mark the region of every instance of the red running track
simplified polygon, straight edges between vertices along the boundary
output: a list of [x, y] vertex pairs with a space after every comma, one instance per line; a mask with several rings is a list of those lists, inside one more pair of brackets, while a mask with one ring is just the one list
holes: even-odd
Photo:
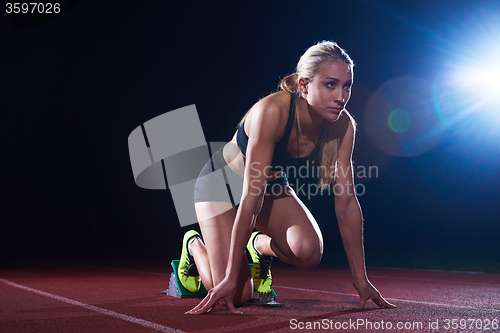
[[378, 309], [372, 301], [362, 310], [356, 310], [357, 299], [348, 268], [320, 267], [305, 272], [285, 265], [273, 267], [274, 286], [278, 296], [278, 301], [285, 304], [282, 308], [268, 308], [256, 305], [242, 306], [243, 316], [232, 315], [223, 307], [217, 307], [211, 314], [199, 316], [184, 315], [184, 312], [195, 306], [200, 299], [179, 299], [164, 295], [159, 292], [167, 288], [171, 270], [167, 264], [151, 266], [75, 266], [32, 268], [0, 269], [0, 332], [45, 333], [73, 332], [77, 333], [102, 332], [278, 332], [303, 331], [378, 332], [500, 332], [500, 274], [483, 274], [377, 269], [368, 269], [368, 276], [386, 298], [397, 305], [397, 309]]

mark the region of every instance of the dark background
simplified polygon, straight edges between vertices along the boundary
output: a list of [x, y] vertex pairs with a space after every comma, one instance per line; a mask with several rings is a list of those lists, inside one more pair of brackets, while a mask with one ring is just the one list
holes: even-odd
[[[354, 159], [368, 163], [365, 157], [377, 151], [365, 135], [363, 109], [371, 93], [386, 81], [399, 76], [432, 77], [446, 63], [451, 51], [447, 46], [464, 42], [462, 35], [474, 13], [494, 13], [500, 10], [498, 1], [391, 1], [387, 0], [317, 1], [225, 1], [221, 2], [123, 1], [82, 1], [66, 1], [65, 13], [45, 23], [0, 13], [1, 30], [0, 63], [1, 82], [0, 115], [0, 167], [1, 177], [0, 220], [0, 258], [6, 262], [29, 262], [40, 260], [96, 261], [101, 260], [160, 261], [166, 264], [179, 256], [182, 234], [189, 229], [180, 227], [169, 190], [144, 190], [135, 185], [129, 158], [127, 139], [131, 131], [144, 122], [166, 112], [191, 104], [196, 105], [207, 141], [229, 141], [241, 116], [260, 98], [276, 89], [280, 79], [293, 71], [300, 56], [309, 46], [324, 39], [337, 41], [355, 60], [355, 83], [349, 108], [359, 126]], [[367, 266], [486, 271], [500, 271], [499, 220], [500, 148], [482, 141], [472, 142], [464, 132], [450, 131], [437, 147], [421, 155], [410, 157], [391, 157], [376, 153], [386, 166], [377, 178], [364, 181], [366, 193], [359, 198], [365, 218], [365, 245]], [[321, 226], [325, 240], [324, 264], [347, 264], [332, 207], [333, 197], [307, 202]]]

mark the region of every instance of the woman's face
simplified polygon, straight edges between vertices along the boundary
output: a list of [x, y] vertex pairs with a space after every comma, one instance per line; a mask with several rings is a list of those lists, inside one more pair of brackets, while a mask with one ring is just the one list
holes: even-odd
[[332, 63], [322, 63], [319, 67], [317, 72], [311, 81], [304, 85], [305, 91], [303, 95], [307, 101], [311, 110], [319, 115], [326, 120], [331, 122], [335, 121], [339, 118], [340, 114], [346, 105], [350, 97], [353, 79], [353, 75], [350, 66], [341, 61], [337, 61]]

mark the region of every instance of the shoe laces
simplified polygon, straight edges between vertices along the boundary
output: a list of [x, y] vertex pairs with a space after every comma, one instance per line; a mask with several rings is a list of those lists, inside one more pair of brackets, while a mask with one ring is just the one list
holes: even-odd
[[268, 278], [268, 275], [272, 261], [272, 257], [270, 256], [261, 255], [260, 257], [259, 255], [259, 262], [260, 266], [259, 277], [260, 279], [264, 279]]

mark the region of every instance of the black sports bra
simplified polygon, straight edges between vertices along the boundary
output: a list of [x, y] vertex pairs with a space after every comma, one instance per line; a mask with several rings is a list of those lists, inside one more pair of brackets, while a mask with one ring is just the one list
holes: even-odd
[[[293, 166], [297, 167], [308, 164], [309, 156], [299, 158], [295, 158], [290, 155], [288, 151], [288, 144], [295, 117], [295, 95], [291, 94], [289, 114], [285, 132], [281, 140], [278, 141], [275, 146], [271, 167], [274, 170], [286, 170], [286, 166]], [[243, 155], [246, 156], [246, 151], [248, 143], [248, 137], [244, 130], [244, 121], [238, 128], [236, 140], [239, 148]]]

